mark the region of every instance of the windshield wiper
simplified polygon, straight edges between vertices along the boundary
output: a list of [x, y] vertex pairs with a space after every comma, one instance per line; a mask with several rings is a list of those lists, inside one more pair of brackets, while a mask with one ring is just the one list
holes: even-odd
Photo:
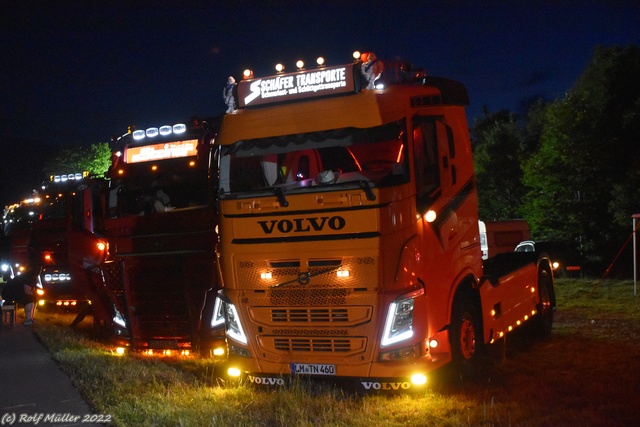
[[376, 197], [371, 188], [371, 186], [369, 182], [365, 180], [360, 180], [359, 182], [359, 186], [363, 189], [369, 201], [375, 201]]
[[283, 188], [281, 186], [274, 188], [274, 192], [276, 196], [281, 207], [288, 207], [289, 203], [286, 199]]

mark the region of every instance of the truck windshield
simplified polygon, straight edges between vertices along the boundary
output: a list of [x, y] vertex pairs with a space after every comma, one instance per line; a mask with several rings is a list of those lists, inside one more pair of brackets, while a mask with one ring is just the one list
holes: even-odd
[[346, 188], [397, 185], [408, 181], [408, 161], [405, 126], [403, 120], [378, 127], [363, 129], [349, 128], [295, 135], [239, 141], [223, 150], [220, 162], [220, 198], [249, 197], [259, 195], [336, 190]]
[[112, 217], [138, 215], [145, 215], [160, 212], [167, 212], [175, 209], [207, 205], [207, 172], [196, 168], [190, 168], [177, 160], [165, 160], [160, 166], [168, 173], [158, 172], [152, 172], [144, 165], [140, 167], [130, 167], [128, 177], [113, 179], [109, 199], [109, 209], [108, 216]]

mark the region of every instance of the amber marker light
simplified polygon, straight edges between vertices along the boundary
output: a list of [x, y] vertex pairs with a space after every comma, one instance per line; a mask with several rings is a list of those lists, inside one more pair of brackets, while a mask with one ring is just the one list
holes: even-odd
[[339, 269], [341, 270], [337, 270], [336, 273], [337, 277], [341, 278], [345, 278], [350, 276], [350, 271], [346, 269]]
[[158, 166], [156, 165], [152, 165], [151, 168], [151, 170], [155, 172], [156, 170], [157, 172]]
[[270, 272], [262, 272], [260, 275], [261, 279], [266, 280], [271, 280], [272, 278], [272, 273]]
[[243, 79], [251, 79], [254, 77], [254, 73], [253, 71], [249, 69], [245, 69], [243, 72]]
[[105, 242], [99, 241], [96, 245], [98, 250], [101, 251], [105, 251], [107, 247], [107, 244]]
[[429, 223], [430, 223], [434, 222], [437, 216], [435, 211], [433, 210], [428, 210], [424, 215], [424, 219]]

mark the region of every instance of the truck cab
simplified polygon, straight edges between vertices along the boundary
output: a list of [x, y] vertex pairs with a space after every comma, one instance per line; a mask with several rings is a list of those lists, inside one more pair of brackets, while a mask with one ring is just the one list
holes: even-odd
[[538, 271], [545, 268], [537, 259], [503, 260], [485, 271], [482, 255], [472, 157], [465, 110], [468, 99], [464, 85], [448, 79], [432, 77], [404, 62], [377, 60], [379, 75], [369, 76], [370, 53], [347, 65], [326, 66], [256, 79], [250, 71], [237, 87], [238, 111], [225, 115], [217, 141], [221, 145], [219, 190], [220, 258], [224, 286], [222, 290], [230, 366], [229, 375], [244, 377], [254, 384], [283, 384], [287, 377], [303, 376], [350, 379], [364, 390], [392, 390], [421, 388], [430, 372], [453, 361], [464, 365], [476, 359], [478, 349], [539, 312]]
[[144, 354], [210, 354], [224, 342], [224, 329], [211, 322], [219, 283], [215, 247], [217, 240], [213, 185], [209, 182], [218, 176], [209, 168], [215, 156], [214, 138], [217, 130], [214, 121], [194, 121], [130, 131], [113, 141], [114, 161], [107, 175], [109, 186], [106, 195], [106, 208], [102, 231], [108, 243], [108, 254], [100, 269], [115, 308], [113, 320], [119, 345]]

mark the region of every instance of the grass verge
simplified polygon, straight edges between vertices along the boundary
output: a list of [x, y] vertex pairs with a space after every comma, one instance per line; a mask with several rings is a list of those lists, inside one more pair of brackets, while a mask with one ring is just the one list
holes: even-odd
[[435, 373], [426, 391], [416, 394], [375, 395], [357, 396], [325, 384], [301, 382], [279, 389], [258, 389], [240, 384], [226, 384], [216, 379], [220, 366], [207, 359], [152, 359], [134, 356], [117, 357], [92, 338], [87, 329], [72, 330], [66, 326], [71, 321], [58, 315], [41, 315], [35, 331], [97, 413], [112, 414], [116, 426], [460, 426], [539, 426], [556, 425], [619, 426], [634, 425], [640, 418], [640, 305], [630, 282], [595, 282], [559, 279], [556, 284], [558, 306], [551, 339], [532, 342], [522, 334], [509, 335], [507, 340], [491, 347], [487, 361], [474, 377], [462, 379], [449, 370]]

